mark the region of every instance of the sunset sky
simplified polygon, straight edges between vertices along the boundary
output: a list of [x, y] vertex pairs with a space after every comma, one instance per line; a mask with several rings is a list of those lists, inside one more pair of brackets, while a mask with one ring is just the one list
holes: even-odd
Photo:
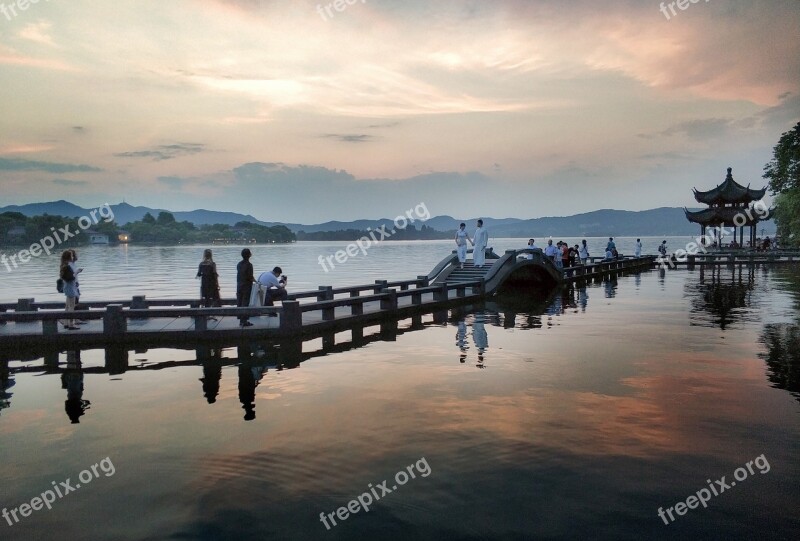
[[0, 0], [0, 131], [0, 206], [65, 199], [85, 207], [121, 202], [175, 210], [202, 208], [249, 213], [262, 220], [313, 223], [334, 219], [393, 217], [424, 201], [432, 215], [520, 217], [567, 215], [603, 208], [640, 210], [664, 206], [694, 206], [691, 188], [709, 189], [723, 180], [730, 165], [738, 182], [763, 187], [762, 169], [780, 135], [800, 120], [800, 2], [796, 0], [700, 0], [665, 16], [656, 0], [535, 0], [350, 0], [341, 12], [323, 2], [299, 0], [41, 0], [21, 11], [14, 0]]

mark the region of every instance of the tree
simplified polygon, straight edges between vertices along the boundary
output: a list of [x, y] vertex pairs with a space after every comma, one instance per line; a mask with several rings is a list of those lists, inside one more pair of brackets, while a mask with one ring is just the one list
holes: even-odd
[[143, 217], [141, 221], [142, 223], [149, 224], [155, 224], [156, 222], [155, 218], [148, 211]]
[[773, 159], [765, 165], [763, 178], [769, 179], [770, 188], [774, 194], [783, 194], [800, 189], [800, 121], [793, 129], [783, 134], [773, 150]]
[[167, 225], [174, 224], [176, 221], [173, 214], [163, 211], [159, 213], [155, 223], [166, 226]]
[[783, 133], [773, 151], [773, 159], [765, 165], [763, 178], [769, 179], [769, 185], [773, 194], [778, 196], [775, 199], [775, 220], [778, 227], [778, 233], [784, 245], [800, 245], [800, 121], [790, 131]]

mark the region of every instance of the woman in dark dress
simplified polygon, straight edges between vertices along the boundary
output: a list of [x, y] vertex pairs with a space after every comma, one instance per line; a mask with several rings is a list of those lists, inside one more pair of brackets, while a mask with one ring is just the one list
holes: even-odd
[[204, 307], [209, 307], [220, 306], [220, 300], [218, 276], [216, 265], [212, 257], [212, 252], [209, 248], [204, 251], [202, 262], [199, 265], [196, 277], [201, 279], [200, 292], [201, 299]]

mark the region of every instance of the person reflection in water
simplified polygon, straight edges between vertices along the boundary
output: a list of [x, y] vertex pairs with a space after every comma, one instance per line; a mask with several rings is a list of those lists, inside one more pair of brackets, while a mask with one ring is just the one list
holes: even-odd
[[251, 362], [244, 362], [239, 365], [238, 371], [239, 381], [239, 398], [245, 411], [244, 420], [254, 420], [256, 416], [255, 411], [255, 390], [267, 369], [265, 365], [258, 365]]
[[462, 364], [466, 362], [468, 348], [467, 341], [467, 327], [464, 319], [460, 319], [457, 324], [456, 345], [457, 345], [461, 353], [460, 352], [459, 360]]
[[485, 326], [486, 317], [484, 313], [476, 313], [474, 318], [472, 335], [474, 343], [478, 351], [478, 363], [475, 365], [479, 368], [485, 368], [484, 361], [484, 353], [488, 347], [488, 335]]
[[210, 359], [203, 362], [203, 378], [200, 378], [204, 395], [207, 400], [208, 404], [212, 404], [216, 402], [216, 398], [219, 392], [222, 369], [221, 363], [216, 359]]
[[2, 361], [0, 365], [0, 410], [5, 409], [10, 407], [10, 399], [13, 394], [6, 391], [10, 388], [15, 384], [15, 380], [10, 377], [10, 373], [7, 361]]
[[65, 411], [72, 424], [79, 424], [80, 418], [90, 406], [90, 401], [82, 399], [84, 387], [83, 382], [83, 374], [80, 356], [80, 351], [67, 351], [67, 364], [65, 370], [61, 375], [62, 389], [67, 389], [67, 399], [65, 402]]

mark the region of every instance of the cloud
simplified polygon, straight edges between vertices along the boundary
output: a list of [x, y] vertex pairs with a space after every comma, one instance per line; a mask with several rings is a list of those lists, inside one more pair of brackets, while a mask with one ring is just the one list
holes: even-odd
[[87, 172], [97, 172], [103, 170], [99, 168], [81, 164], [69, 164], [48, 162], [9, 158], [0, 158], [0, 171], [42, 171], [52, 173]]
[[58, 178], [51, 181], [54, 185], [55, 184], [63, 186], [72, 187], [85, 186], [90, 183], [86, 181], [79, 181], [67, 179]]
[[157, 178], [157, 181], [173, 189], [179, 190], [184, 187], [187, 183], [189, 179], [186, 179], [174, 176], [162, 176]]
[[35, 23], [31, 23], [25, 26], [18, 34], [18, 36], [26, 40], [51, 46], [55, 45], [53, 38], [49, 35], [49, 31], [52, 26], [52, 24], [48, 22], [39, 22]]
[[172, 159], [182, 156], [201, 153], [206, 151], [205, 145], [194, 143], [174, 143], [176, 144], [160, 145], [148, 150], [123, 152], [114, 154], [115, 157], [130, 158], [150, 158], [156, 161], [160, 161]]
[[706, 118], [704, 119], [697, 119], [681, 122], [673, 125], [659, 133], [664, 136], [682, 135], [695, 139], [709, 139], [724, 136], [733, 123], [730, 119], [716, 118]]
[[373, 141], [377, 139], [376, 137], [371, 135], [365, 134], [325, 134], [321, 137], [334, 139], [342, 142], [355, 143], [360, 143]]

